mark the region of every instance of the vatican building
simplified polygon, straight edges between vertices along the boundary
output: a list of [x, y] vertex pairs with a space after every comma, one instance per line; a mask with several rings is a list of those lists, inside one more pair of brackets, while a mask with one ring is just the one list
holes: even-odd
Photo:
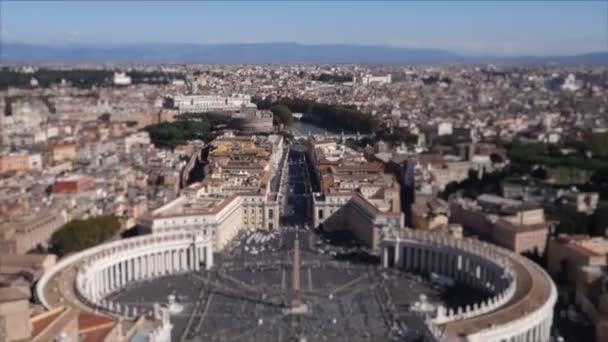
[[138, 222], [138, 236], [111, 241], [64, 257], [44, 273], [35, 288], [35, 300], [49, 310], [68, 307], [109, 317], [120, 322], [106, 341], [396, 341], [549, 342], [558, 290], [548, 274], [533, 262], [509, 250], [456, 233], [448, 228], [425, 231], [406, 227], [399, 196], [400, 190], [396, 177], [340, 142], [314, 136], [286, 145], [281, 136], [233, 136], [228, 133], [204, 147], [204, 180], [186, 186], [177, 198], [145, 213]]

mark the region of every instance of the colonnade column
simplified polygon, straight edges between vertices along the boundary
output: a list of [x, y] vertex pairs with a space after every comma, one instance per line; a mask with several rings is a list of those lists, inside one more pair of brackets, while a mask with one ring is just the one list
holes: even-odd
[[187, 253], [187, 249], [180, 249], [180, 261], [181, 267], [180, 267], [182, 271], [186, 271], [192, 269], [188, 267]]
[[114, 266], [115, 265], [112, 265], [108, 267], [109, 279], [109, 284], [108, 293], [111, 293], [115, 286], [114, 283], [115, 283]]
[[212, 247], [211, 245], [207, 245], [205, 248], [206, 253], [205, 257], [205, 261], [206, 269], [209, 270], [213, 265], [213, 254]]
[[107, 294], [110, 292], [111, 284], [110, 268], [108, 266], [105, 270], [105, 277], [106, 275], [105, 284], [105, 294]]
[[147, 260], [148, 266], [148, 277], [153, 277], [154, 275], [154, 254], [152, 253], [153, 254], [148, 254], [147, 259], [148, 257], [148, 262]]
[[124, 261], [123, 260], [120, 264], [121, 281], [122, 285], [126, 285], [127, 284], [126, 275], [125, 264], [127, 263]]
[[159, 275], [163, 275], [164, 273], [164, 269], [165, 265], [164, 260], [164, 252], [159, 252], [158, 257], [158, 273]]
[[146, 278], [147, 278], [147, 270], [145, 264], [147, 257], [146, 255], [143, 255], [139, 257], [139, 279], [142, 280]]
[[143, 278], [146, 279], [150, 277], [149, 268], [149, 262], [150, 256], [148, 255], [144, 255], [142, 258], [142, 263], [144, 275]]
[[143, 269], [141, 264], [142, 260], [142, 257], [138, 257], [135, 259], [136, 265], [136, 270], [135, 272], [136, 280], [140, 280], [142, 277], [142, 269]]
[[389, 247], [385, 246], [383, 248], [383, 254], [382, 259], [383, 267], [387, 268], [389, 264], [388, 259], [388, 248]]
[[133, 258], [129, 260], [129, 264], [131, 265], [131, 269], [129, 273], [130, 273], [130, 279], [131, 281], [135, 281], [136, 279], [136, 258]]
[[102, 279], [101, 294], [104, 296], [107, 290], [107, 273], [105, 267], [102, 271]]
[[395, 267], [399, 269], [400, 268], [402, 267], [402, 261], [401, 263], [402, 258], [401, 253], [401, 246], [399, 242], [398, 241], [395, 245], [395, 251], [394, 255], [395, 255], [394, 263]]
[[172, 256], [170, 251], [167, 251], [163, 253], [165, 265], [164, 266], [165, 274], [166, 274], [170, 273], [171, 267], [171, 258]]
[[96, 302], [98, 298], [98, 288], [99, 278], [97, 273], [93, 273], [93, 277], [91, 286], [92, 288], [92, 298], [94, 302]]
[[160, 265], [159, 264], [159, 260], [158, 253], [154, 253], [152, 256], [153, 264], [153, 275], [158, 277]]
[[99, 300], [101, 296], [101, 283], [102, 279], [100, 274], [98, 273], [100, 272], [96, 272], [95, 275], [94, 291], [96, 300]]
[[163, 267], [163, 273], [164, 275], [168, 273], [170, 268], [170, 252], [165, 251], [165, 252], [162, 253]]
[[191, 256], [193, 260], [194, 265], [194, 269], [197, 271], [200, 270], [200, 250], [198, 246], [197, 245], [193, 245], [193, 246], [191, 249]]
[[101, 283], [100, 292], [101, 296], [105, 295], [107, 287], [107, 283], [106, 279], [107, 279], [106, 275], [106, 271], [107, 270], [103, 269], [101, 275]]
[[172, 273], [173, 267], [172, 260], [173, 256], [173, 252], [172, 251], [169, 251], [165, 252], [165, 273], [168, 274]]
[[95, 292], [98, 298], [101, 297], [101, 293], [103, 290], [103, 278], [101, 273], [99, 272], [97, 272], [95, 276]]
[[171, 252], [172, 258], [172, 266], [170, 272], [171, 273], [173, 273], [178, 270], [178, 265], [179, 261], [178, 256], [179, 258], [178, 250], [174, 250]]
[[153, 272], [152, 272], [154, 276], [157, 276], [159, 272], [159, 268], [158, 253], [154, 253], [151, 257], [152, 257], [152, 261], [153, 265], [152, 264], [153, 270]]
[[164, 275], [165, 271], [165, 252], [160, 252], [158, 257], [159, 259], [159, 273], [160, 275]]
[[113, 264], [113, 270], [114, 280], [113, 289], [115, 289], [119, 287], [120, 285], [120, 281], [119, 264], [115, 264], [114, 266]]

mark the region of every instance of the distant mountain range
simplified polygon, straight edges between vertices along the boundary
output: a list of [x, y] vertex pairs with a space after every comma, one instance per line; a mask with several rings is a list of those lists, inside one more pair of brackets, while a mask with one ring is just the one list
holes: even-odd
[[419, 49], [384, 46], [335, 44], [327, 45], [307, 45], [295, 43], [209, 44], [202, 45], [194, 44], [161, 43], [157, 44], [107, 45], [90, 45], [80, 44], [58, 45], [39, 45], [1, 42], [0, 47], [0, 64], [53, 63], [71, 64], [84, 63], [181, 63], [226, 64], [349, 64], [481, 64], [485, 63], [523, 65], [527, 64], [590, 65], [608, 65], [608, 51], [567, 56], [520, 56], [516, 57], [482, 56], [469, 56], [438, 49]]

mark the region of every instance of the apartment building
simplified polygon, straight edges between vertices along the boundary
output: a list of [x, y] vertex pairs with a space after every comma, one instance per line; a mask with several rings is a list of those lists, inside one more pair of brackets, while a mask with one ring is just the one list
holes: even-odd
[[585, 235], [563, 235], [550, 241], [548, 251], [548, 271], [557, 281], [575, 289], [575, 302], [594, 324], [597, 341], [605, 341], [608, 337], [608, 293], [607, 289], [608, 279], [608, 240], [604, 237], [592, 237]]
[[70, 175], [70, 176], [58, 178], [55, 182], [52, 187], [52, 193], [56, 194], [63, 193], [78, 193], [90, 190], [95, 186], [95, 182], [93, 177], [82, 175]]
[[141, 230], [146, 233], [155, 233], [178, 229], [199, 229], [214, 239], [214, 250], [221, 250], [242, 230], [274, 230], [279, 228], [279, 203], [277, 194], [271, 191], [270, 182], [283, 153], [283, 141], [281, 136], [272, 136], [264, 137], [258, 136], [238, 137], [227, 134], [218, 138], [211, 143], [207, 159], [207, 169], [205, 177], [202, 182], [191, 185], [176, 199], [142, 216], [139, 221]]
[[417, 200], [411, 207], [411, 222], [412, 228], [420, 230], [433, 230], [447, 225], [449, 220], [449, 210], [448, 203], [439, 198], [435, 198], [428, 200], [418, 200], [418, 197]]
[[11, 154], [7, 154], [0, 156], [0, 172], [7, 172], [11, 171], [20, 172], [24, 172], [29, 170], [29, 156], [25, 154], [19, 154], [13, 153]]
[[484, 194], [473, 200], [462, 198], [455, 198], [450, 201], [450, 221], [462, 224], [465, 229], [472, 233], [518, 253], [529, 252], [545, 253], [549, 231], [543, 208], [535, 204], [509, 199], [494, 195]]
[[255, 104], [251, 103], [251, 97], [248, 95], [237, 94], [237, 95], [228, 96], [210, 95], [189, 95], [167, 96], [166, 95], [164, 103], [166, 108], [177, 109], [179, 114], [186, 113], [196, 113], [220, 111], [235, 111], [245, 107], [255, 108]]
[[51, 158], [54, 163], [58, 163], [66, 161], [72, 161], [76, 158], [77, 154], [77, 143], [59, 143], [51, 146]]
[[310, 156], [319, 185], [320, 192], [313, 194], [313, 227], [330, 230], [339, 229], [346, 229], [368, 246], [375, 249], [379, 247], [382, 227], [389, 225], [400, 228], [404, 226], [404, 217], [401, 211], [400, 188], [396, 178], [393, 174], [385, 173], [383, 164], [367, 160], [362, 154], [344, 145], [331, 140], [316, 139], [310, 136], [308, 141]]
[[560, 278], [566, 283], [572, 286], [576, 286], [578, 271], [584, 267], [591, 266], [608, 266], [608, 239], [601, 237], [591, 237], [587, 235], [563, 235], [550, 240], [548, 250], [548, 270], [551, 275], [557, 279]]
[[24, 254], [40, 245], [45, 246], [52, 234], [56, 231], [68, 221], [68, 215], [66, 211], [51, 208], [47, 208], [33, 214], [4, 222], [0, 226], [0, 253]]

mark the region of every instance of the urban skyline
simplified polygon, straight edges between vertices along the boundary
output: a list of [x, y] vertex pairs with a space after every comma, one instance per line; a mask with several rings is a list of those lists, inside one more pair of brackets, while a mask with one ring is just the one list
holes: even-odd
[[[354, 342], [608, 342], [608, 53], [603, 42], [608, 2], [343, 2], [1, 2], [2, 40], [0, 55], [0, 341], [165, 342], [258, 342], [313, 341]], [[298, 43], [255, 43], [278, 40]]]
[[152, 1], [117, 2], [37, 1], [19, 2], [6, 1], [1, 4], [2, 26], [2, 41], [7, 42], [46, 44], [87, 44], [118, 45], [148, 43], [182, 43], [205, 44], [279, 42], [295, 42], [305, 44], [339, 44], [380, 45], [415, 48], [434, 48], [469, 54], [519, 55], [523, 54], [544, 55], [575, 54], [608, 50], [608, 3], [600, 1], [549, 1], [527, 2], [518, 1], [426, 2], [409, 1], [403, 2], [287, 2], [174, 2], [168, 3]]

